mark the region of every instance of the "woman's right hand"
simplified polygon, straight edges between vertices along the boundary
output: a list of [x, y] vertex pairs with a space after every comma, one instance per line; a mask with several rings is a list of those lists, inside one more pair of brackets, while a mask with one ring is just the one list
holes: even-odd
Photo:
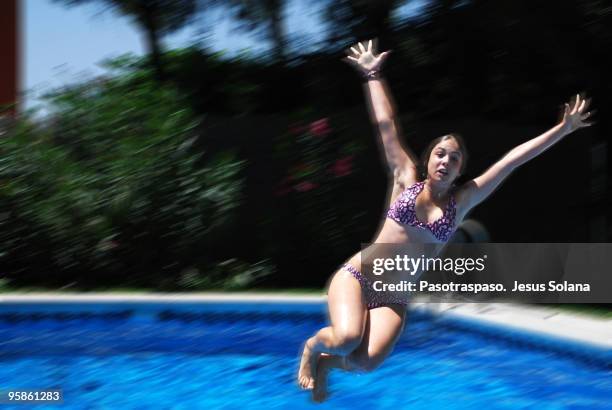
[[391, 51], [386, 51], [376, 56], [375, 49], [372, 44], [372, 40], [369, 39], [367, 49], [360, 41], [356, 46], [352, 46], [350, 49], [354, 55], [348, 55], [344, 60], [356, 68], [361, 74], [366, 75], [370, 73], [376, 73], [380, 71], [384, 62]]

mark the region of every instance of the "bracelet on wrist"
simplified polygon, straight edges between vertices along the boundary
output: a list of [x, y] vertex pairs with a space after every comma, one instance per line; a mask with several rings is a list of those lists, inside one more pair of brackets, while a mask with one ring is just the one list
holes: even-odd
[[368, 81], [371, 80], [376, 80], [381, 78], [382, 76], [381, 71], [377, 70], [371, 70], [366, 73], [363, 74], [364, 80]]

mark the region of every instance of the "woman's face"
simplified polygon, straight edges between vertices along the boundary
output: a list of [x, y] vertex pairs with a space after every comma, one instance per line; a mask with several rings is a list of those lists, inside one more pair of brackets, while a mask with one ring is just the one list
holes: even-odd
[[449, 185], [459, 176], [463, 160], [463, 156], [456, 140], [452, 138], [443, 141], [434, 146], [431, 152], [428, 163], [427, 168], [428, 179], [431, 181]]

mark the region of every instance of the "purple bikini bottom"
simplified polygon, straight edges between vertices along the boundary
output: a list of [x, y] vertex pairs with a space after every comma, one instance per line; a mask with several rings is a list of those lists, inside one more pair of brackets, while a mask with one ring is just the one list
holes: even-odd
[[371, 309], [382, 306], [392, 304], [398, 304], [406, 306], [409, 304], [407, 299], [400, 298], [388, 292], [377, 291], [373, 288], [372, 284], [368, 278], [364, 276], [361, 272], [349, 264], [344, 264], [341, 268], [352, 274], [359, 282], [367, 304], [367, 308]]

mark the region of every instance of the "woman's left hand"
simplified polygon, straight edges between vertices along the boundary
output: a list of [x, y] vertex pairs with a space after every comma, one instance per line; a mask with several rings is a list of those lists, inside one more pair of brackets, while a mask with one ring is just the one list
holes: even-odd
[[565, 109], [561, 123], [566, 130], [570, 133], [584, 127], [593, 126], [593, 122], [586, 122], [586, 120], [592, 116], [593, 112], [586, 110], [590, 104], [590, 99], [588, 100], [583, 98], [577, 93], [575, 101], [565, 104]]

